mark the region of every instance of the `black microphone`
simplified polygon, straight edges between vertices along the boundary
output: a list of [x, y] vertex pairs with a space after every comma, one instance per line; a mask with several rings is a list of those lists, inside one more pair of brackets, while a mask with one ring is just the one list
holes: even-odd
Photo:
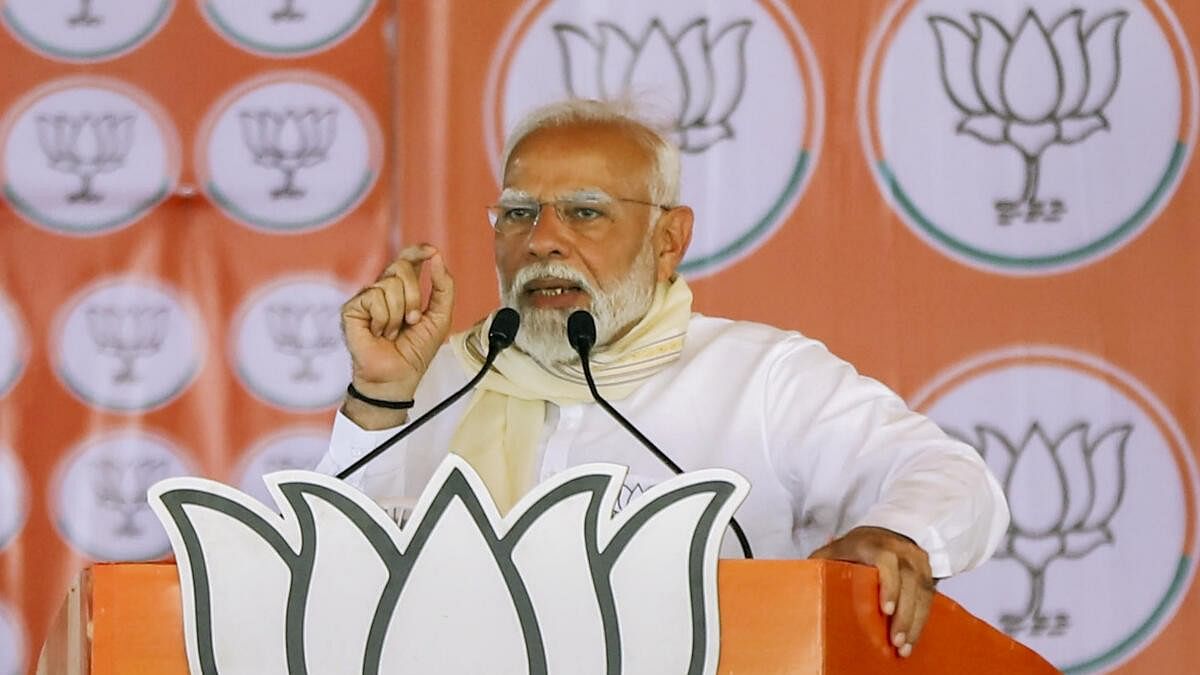
[[[661, 462], [677, 475], [684, 473], [683, 469], [653, 443], [601, 396], [592, 375], [589, 362], [589, 355], [597, 340], [596, 326], [593, 317], [585, 310], [577, 310], [568, 317], [567, 328], [567, 335], [569, 343], [579, 355], [586, 382], [595, 401], [623, 427], [640, 442]], [[730, 526], [736, 537], [746, 559], [753, 559], [749, 541], [736, 518], [731, 517]]]
[[489, 370], [501, 351], [513, 344], [520, 326], [520, 315], [515, 309], [505, 307], [499, 310], [493, 319], [488, 332], [488, 351], [482, 366], [476, 375], [461, 388], [417, 419], [403, 428], [342, 471], [335, 475], [337, 479], [343, 480], [364, 466], [396, 443], [403, 439], [454, 403], [476, 386]]

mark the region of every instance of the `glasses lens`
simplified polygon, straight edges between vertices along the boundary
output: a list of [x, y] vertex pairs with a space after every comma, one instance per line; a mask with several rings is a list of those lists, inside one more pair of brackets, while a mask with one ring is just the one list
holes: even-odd
[[491, 225], [498, 231], [505, 232], [513, 232], [531, 228], [537, 220], [539, 209], [537, 204], [508, 205], [502, 204], [488, 208]]

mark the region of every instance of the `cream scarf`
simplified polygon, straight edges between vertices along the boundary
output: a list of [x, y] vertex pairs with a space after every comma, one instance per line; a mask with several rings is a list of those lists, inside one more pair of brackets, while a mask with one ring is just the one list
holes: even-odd
[[[514, 347], [501, 353], [494, 365], [478, 386], [452, 439], [449, 450], [465, 458], [482, 477], [501, 513], [505, 513], [533, 486], [537, 448], [544, 425], [546, 401], [560, 405], [593, 401], [578, 363], [545, 367]], [[680, 357], [691, 311], [692, 293], [681, 277], [670, 283], [659, 283], [647, 315], [619, 340], [592, 353], [592, 373], [602, 394], [609, 400], [620, 400], [631, 394], [640, 384]], [[484, 363], [486, 327], [490, 318], [449, 339], [466, 373], [474, 375]]]

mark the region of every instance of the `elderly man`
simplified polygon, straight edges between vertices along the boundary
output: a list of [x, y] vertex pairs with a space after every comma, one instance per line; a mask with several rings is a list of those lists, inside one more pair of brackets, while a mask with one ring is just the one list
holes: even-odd
[[[684, 468], [726, 467], [746, 476], [753, 486], [738, 515], [756, 555], [766, 558], [822, 557], [874, 565], [880, 572], [880, 610], [890, 616], [891, 640], [902, 657], [909, 654], [927, 619], [935, 579], [970, 569], [988, 558], [1008, 524], [1003, 492], [970, 447], [950, 439], [885, 387], [860, 375], [816, 341], [771, 327], [692, 314], [689, 286], [676, 273], [692, 234], [693, 211], [679, 203], [679, 151], [663, 136], [613, 105], [594, 101], [568, 101], [533, 112], [513, 132], [503, 156], [503, 191], [490, 211], [502, 303], [521, 312], [522, 324], [513, 349], [506, 350], [476, 391], [349, 479], [375, 498], [415, 497], [450, 448], [477, 468], [501, 509], [507, 509], [538, 481], [577, 463], [608, 462], [629, 466], [628, 495], [669, 477], [671, 472], [592, 401], [564, 331], [568, 314], [585, 307], [596, 319], [598, 336], [593, 365], [602, 392]], [[455, 288], [447, 263], [432, 245], [407, 247], [374, 283], [346, 303], [341, 314], [353, 365], [353, 388], [335, 422], [331, 447], [319, 469], [332, 473], [348, 466], [407, 421], [407, 412], [383, 404], [414, 400], [417, 415], [454, 391], [481, 367], [488, 321], [448, 338]], [[432, 291], [422, 298], [421, 270], [428, 269]]]

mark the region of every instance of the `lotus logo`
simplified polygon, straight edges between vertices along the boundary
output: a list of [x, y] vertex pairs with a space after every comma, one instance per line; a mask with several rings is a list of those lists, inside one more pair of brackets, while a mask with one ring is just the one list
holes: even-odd
[[147, 491], [150, 486], [167, 476], [171, 468], [165, 459], [157, 457], [147, 457], [134, 462], [129, 462], [111, 458], [103, 458], [95, 463], [92, 485], [98, 507], [114, 512], [119, 517], [119, 524], [113, 532], [116, 536], [139, 537], [143, 532], [137, 521], [137, 516], [147, 508]]
[[[179, 564], [191, 672], [274, 672], [375, 675], [379, 673], [715, 673], [717, 663], [716, 564], [721, 535], [748, 488], [743, 478], [720, 469], [679, 476], [654, 488], [618, 516], [610, 517], [625, 469], [607, 464], [574, 467], [538, 487], [501, 518], [477, 474], [460, 458], [451, 454], [436, 472], [403, 529], [361, 493], [330, 477], [303, 471], [280, 472], [265, 478], [283, 517], [228, 486], [197, 478], [168, 479], [151, 488], [151, 504], [170, 536]], [[265, 618], [251, 625], [240, 619], [248, 614]]]
[[1027, 221], [1058, 221], [1068, 208], [1061, 199], [1039, 200], [1040, 169], [1043, 152], [1053, 144], [1076, 145], [1095, 133], [1110, 128], [1104, 111], [1117, 89], [1120, 74], [1119, 37], [1128, 13], [1120, 10], [1103, 16], [1084, 28], [1083, 10], [1074, 9], [1046, 25], [1032, 9], [1027, 12], [1013, 35], [1008, 33], [997, 20], [983, 13], [971, 13], [972, 30], [945, 16], [929, 16], [939, 47], [941, 82], [950, 101], [963, 115], [956, 131], [993, 146], [1007, 145], [1020, 153], [1024, 161], [1024, 186], [1019, 197], [995, 201], [999, 224], [1005, 225], [1023, 214]]
[[80, 189], [66, 197], [69, 202], [93, 203], [102, 200], [104, 196], [92, 190], [93, 179], [99, 174], [110, 172], [122, 167], [133, 143], [133, 127], [135, 118], [133, 114], [104, 114], [94, 115], [85, 113], [80, 115], [38, 115], [36, 119], [39, 145], [53, 170], [77, 176], [80, 180]]
[[312, 382], [320, 379], [320, 375], [313, 367], [314, 360], [320, 356], [336, 350], [342, 345], [339, 321], [340, 307], [335, 305], [296, 305], [279, 303], [266, 306], [265, 311], [268, 330], [276, 349], [282, 353], [294, 356], [300, 360], [300, 368], [291, 374], [291, 379], [296, 382]]
[[93, 342], [100, 352], [115, 358], [121, 363], [120, 370], [113, 374], [112, 381], [116, 384], [130, 384], [138, 381], [134, 368], [138, 359], [152, 356], [160, 351], [168, 330], [169, 307], [157, 305], [123, 307], [105, 305], [87, 307], [86, 314], [88, 332]]
[[1001, 626], [1012, 635], [1026, 630], [1032, 635], [1061, 635], [1070, 628], [1070, 616], [1065, 611], [1047, 612], [1043, 606], [1046, 569], [1055, 559], [1080, 560], [1100, 546], [1115, 543], [1110, 522], [1121, 505], [1126, 483], [1126, 445], [1133, 427], [1122, 423], [1094, 433], [1086, 422], [1074, 425], [1054, 438], [1035, 421], [1019, 439], [1011, 439], [995, 427], [977, 425], [978, 448], [1010, 497], [1011, 522], [1006, 537], [993, 557], [1013, 559], [1029, 573], [1031, 591], [1023, 609], [1000, 616]]
[[720, 141], [733, 138], [735, 134], [731, 119], [741, 100], [745, 86], [746, 67], [745, 46], [752, 22], [747, 19], [732, 22], [718, 29], [710, 30], [708, 19], [699, 17], [672, 35], [660, 19], [654, 19], [638, 34], [609, 22], [597, 22], [594, 34], [575, 24], [557, 23], [553, 27], [560, 46], [566, 90], [574, 97], [605, 99], [619, 98], [641, 90], [648, 90], [665, 95], [673, 113], [673, 131], [681, 151], [698, 154]]
[[280, 171], [283, 175], [283, 184], [271, 190], [271, 199], [295, 199], [305, 196], [305, 190], [295, 185], [295, 175], [301, 169], [311, 167], [326, 160], [336, 135], [337, 109], [306, 108], [301, 110], [286, 109], [281, 112], [267, 109], [241, 111], [239, 116], [243, 141], [255, 164], [266, 168]]

